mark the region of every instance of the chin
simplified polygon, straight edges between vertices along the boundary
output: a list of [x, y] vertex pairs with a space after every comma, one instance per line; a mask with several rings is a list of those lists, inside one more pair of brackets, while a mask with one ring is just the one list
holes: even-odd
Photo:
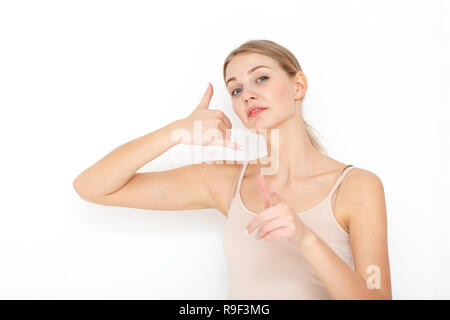
[[262, 121], [257, 121], [248, 124], [248, 128], [251, 129], [259, 130], [264, 129], [271, 129], [276, 127], [276, 123], [273, 123], [273, 121], [268, 121], [260, 120]]

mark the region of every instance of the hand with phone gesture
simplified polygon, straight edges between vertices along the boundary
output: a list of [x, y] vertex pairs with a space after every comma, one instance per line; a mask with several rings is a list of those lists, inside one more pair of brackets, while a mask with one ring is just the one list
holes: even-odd
[[[181, 120], [182, 126], [185, 129], [189, 130], [191, 133], [191, 137], [190, 141], [183, 141], [182, 143], [207, 146], [208, 145], [217, 145], [242, 150], [242, 146], [237, 143], [230, 141], [231, 131], [232, 125], [230, 121], [223, 111], [216, 109], [209, 109], [209, 105], [213, 94], [212, 84], [208, 83], [208, 87], [199, 104], [189, 116]], [[200, 127], [202, 130], [195, 130]]]

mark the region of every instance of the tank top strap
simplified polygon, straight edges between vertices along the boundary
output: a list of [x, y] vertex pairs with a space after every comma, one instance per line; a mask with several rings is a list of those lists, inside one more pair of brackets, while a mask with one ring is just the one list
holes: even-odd
[[331, 196], [338, 187], [344, 178], [347, 173], [355, 166], [351, 165], [347, 165], [342, 171], [341, 175], [340, 175], [330, 192], [328, 196]]
[[[231, 208], [231, 205], [239, 195], [238, 196], [239, 189], [240, 191], [241, 184], [246, 167], [248, 164], [248, 160], [245, 160], [241, 168], [237, 185], [232, 197], [230, 198], [228, 203], [228, 207]], [[230, 214], [229, 212], [228, 214]]]
[[237, 186], [235, 191], [234, 196], [236, 196], [236, 192], [239, 192], [241, 185], [246, 168], [249, 162], [249, 160], [245, 160], [242, 166], [239, 177]]

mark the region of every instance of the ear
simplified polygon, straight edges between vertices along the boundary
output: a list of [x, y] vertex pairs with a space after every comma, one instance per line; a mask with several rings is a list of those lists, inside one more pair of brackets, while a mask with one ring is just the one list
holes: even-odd
[[295, 99], [302, 99], [305, 95], [307, 90], [308, 84], [307, 86], [307, 81], [306, 77], [302, 71], [298, 71], [296, 74], [294, 79], [295, 83]]

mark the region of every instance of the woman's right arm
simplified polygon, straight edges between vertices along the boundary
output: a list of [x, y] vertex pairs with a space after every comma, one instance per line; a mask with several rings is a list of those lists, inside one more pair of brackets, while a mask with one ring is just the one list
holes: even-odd
[[137, 170], [163, 153], [178, 143], [177, 141], [171, 139], [171, 132], [179, 127], [180, 119], [164, 127], [143, 136], [130, 141], [118, 147], [90, 167], [85, 170], [77, 177], [73, 183], [75, 189], [82, 198], [89, 201], [104, 197], [117, 191], [133, 178]]
[[[194, 164], [166, 171], [138, 173], [136, 171], [143, 166], [182, 141], [173, 137], [174, 130], [191, 130], [195, 121], [201, 121], [206, 129], [217, 129], [224, 132], [226, 128], [231, 129], [231, 123], [221, 111], [207, 109], [212, 93], [212, 88], [207, 92], [199, 105], [190, 116], [173, 122], [155, 131], [130, 141], [118, 147], [90, 167], [85, 170], [74, 180], [73, 185], [80, 197], [87, 201], [105, 205], [120, 206], [156, 210], [180, 210], [209, 208], [216, 207], [215, 192], [211, 195], [211, 185], [216, 189], [215, 185], [222, 176], [226, 177], [233, 176], [233, 166], [218, 164]], [[234, 146], [231, 142], [226, 140], [229, 147]], [[229, 170], [219, 170], [225, 167]], [[213, 184], [208, 183], [212, 178]], [[208, 144], [202, 140], [202, 144]]]

